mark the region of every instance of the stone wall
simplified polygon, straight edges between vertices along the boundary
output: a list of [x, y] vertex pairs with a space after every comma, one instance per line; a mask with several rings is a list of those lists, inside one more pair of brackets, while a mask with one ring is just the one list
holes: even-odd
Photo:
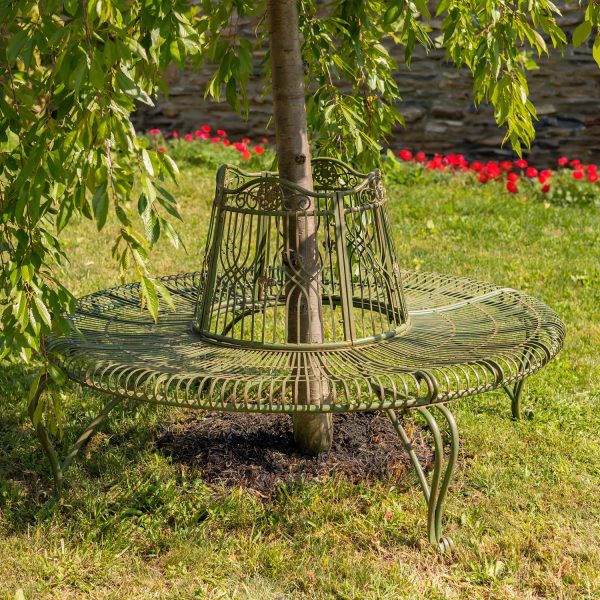
[[[406, 120], [406, 126], [397, 128], [389, 145], [395, 149], [402, 147], [429, 152], [461, 152], [470, 157], [499, 157], [513, 155], [508, 147], [501, 148], [503, 132], [496, 127], [490, 106], [473, 107], [470, 73], [456, 68], [445, 61], [442, 52], [434, 51], [427, 56], [422, 52], [415, 54], [410, 71], [403, 65], [396, 76], [404, 100], [399, 107]], [[556, 51], [540, 62], [540, 70], [529, 73], [531, 98], [538, 111], [537, 134], [530, 157], [538, 164], [552, 164], [556, 157], [563, 154], [590, 162], [600, 160], [600, 70], [591, 56], [591, 38], [587, 44], [575, 50], [570, 46], [561, 57]], [[170, 70], [166, 74], [170, 92], [168, 98], [160, 98], [156, 108], [145, 107], [133, 116], [134, 123], [139, 130], [159, 127], [169, 131], [175, 129], [183, 133], [207, 124], [226, 129], [232, 138], [248, 135], [255, 138], [273, 134], [268, 128], [271, 111], [270, 97], [261, 97], [262, 81], [258, 68], [250, 87], [251, 109], [248, 123], [244, 122], [226, 104], [203, 101], [204, 89], [210, 70], [205, 68], [197, 72]], [[576, 8], [565, 10], [562, 25], [570, 33], [581, 20], [581, 12]], [[401, 50], [397, 58], [401, 64]]]

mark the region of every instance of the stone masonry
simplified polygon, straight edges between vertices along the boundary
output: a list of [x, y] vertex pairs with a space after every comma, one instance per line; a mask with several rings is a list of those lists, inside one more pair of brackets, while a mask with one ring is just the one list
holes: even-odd
[[[406, 120], [406, 127], [398, 127], [388, 145], [394, 149], [405, 148], [429, 152], [461, 152], [468, 157], [488, 158], [513, 156], [509, 146], [501, 147], [503, 131], [497, 129], [490, 106], [473, 107], [470, 73], [446, 62], [441, 51], [417, 52], [409, 70], [401, 62], [401, 49], [396, 58], [401, 66], [396, 75], [403, 99], [399, 107]], [[540, 59], [540, 70], [529, 73], [531, 98], [538, 111], [537, 134], [530, 158], [537, 164], [552, 165], [558, 155], [565, 155], [591, 162], [600, 160], [600, 70], [590, 54], [593, 37], [579, 49], [567, 48], [562, 57], [558, 51], [551, 52], [551, 57]], [[155, 108], [143, 107], [133, 117], [134, 125], [141, 131], [154, 127], [186, 133], [205, 123], [226, 130], [232, 139], [247, 136], [254, 138], [274, 135], [269, 128], [271, 98], [262, 96], [262, 75], [258, 67], [249, 88], [251, 107], [248, 123], [236, 115], [226, 103], [204, 101], [204, 87], [210, 74], [210, 66], [197, 72], [169, 69], [166, 74], [170, 92], [168, 97], [160, 97]], [[583, 15], [578, 8], [566, 8], [561, 22], [570, 34]]]

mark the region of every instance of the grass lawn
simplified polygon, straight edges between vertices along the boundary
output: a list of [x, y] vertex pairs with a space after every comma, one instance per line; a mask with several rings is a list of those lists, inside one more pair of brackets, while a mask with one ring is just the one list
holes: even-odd
[[[67, 488], [61, 505], [44, 509], [44, 495], [51, 487], [48, 465], [25, 418], [23, 401], [36, 370], [31, 366], [0, 369], [0, 598], [241, 598], [249, 599], [554, 598], [600, 598], [600, 213], [597, 208], [558, 207], [503, 192], [499, 184], [469, 185], [467, 178], [426, 175], [413, 185], [393, 185], [388, 190], [400, 257], [407, 267], [479, 278], [526, 291], [544, 300], [561, 315], [567, 326], [566, 346], [556, 360], [529, 381], [525, 404], [535, 409], [533, 420], [511, 421], [508, 397], [499, 391], [452, 404], [462, 437], [458, 469], [448, 494], [446, 532], [455, 540], [456, 550], [441, 556], [426, 542], [425, 509], [416, 477], [358, 485], [334, 477], [319, 483], [288, 488], [266, 503], [243, 489], [223, 494], [203, 484], [202, 473], [172, 461], [153, 445], [162, 426], [181, 417], [181, 411], [130, 405], [116, 411], [67, 475]], [[178, 194], [185, 222], [179, 227], [188, 252], [177, 252], [165, 243], [156, 249], [154, 259], [156, 274], [199, 269], [213, 190], [213, 172], [201, 166], [186, 167]], [[115, 282], [116, 270], [110, 259], [111, 225], [99, 234], [87, 221], [66, 230], [66, 243], [72, 263], [66, 277], [73, 290], [82, 295]], [[67, 437], [88, 421], [102, 400], [99, 395], [71, 386], [65, 392], [69, 413]]]

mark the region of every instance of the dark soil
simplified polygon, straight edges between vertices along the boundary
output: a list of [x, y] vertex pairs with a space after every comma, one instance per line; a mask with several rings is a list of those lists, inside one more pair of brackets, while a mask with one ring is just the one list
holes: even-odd
[[[268, 500], [281, 485], [325, 480], [336, 475], [355, 483], [362, 482], [398, 480], [406, 476], [412, 467], [410, 461], [392, 424], [384, 413], [355, 413], [334, 415], [334, 443], [331, 451], [315, 457], [303, 456], [294, 446], [290, 416], [283, 415], [214, 413], [201, 413], [195, 412], [174, 423], [167, 425], [155, 441], [158, 449], [176, 461], [199, 470], [203, 479], [213, 487], [225, 490], [242, 487]], [[423, 431], [409, 420], [405, 420], [404, 425], [413, 442], [414, 449], [425, 467], [432, 466], [433, 452]]]

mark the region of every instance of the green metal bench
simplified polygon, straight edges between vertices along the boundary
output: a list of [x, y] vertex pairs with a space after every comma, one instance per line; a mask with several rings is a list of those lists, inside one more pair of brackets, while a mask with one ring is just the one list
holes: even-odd
[[[513, 417], [519, 418], [524, 379], [539, 370], [561, 349], [565, 331], [559, 317], [542, 302], [518, 291], [468, 279], [402, 270], [395, 249], [379, 172], [361, 174], [333, 159], [313, 160], [315, 191], [311, 193], [270, 173], [249, 174], [228, 165], [220, 168], [202, 271], [162, 278], [174, 298], [175, 310], [163, 309], [157, 322], [140, 309], [140, 289], [138, 283], [112, 288], [82, 298], [73, 317], [73, 335], [47, 340], [51, 358], [75, 381], [112, 396], [104, 408], [60, 461], [42, 422], [35, 429], [51, 462], [57, 493], [61, 490], [64, 470], [112, 409], [123, 399], [205, 410], [280, 413], [317, 413], [386, 410], [414, 465], [428, 508], [428, 539], [444, 551], [452, 543], [442, 535], [443, 504], [458, 454], [459, 433], [447, 402], [503, 387], [511, 397]], [[288, 343], [285, 314], [294, 298], [316, 291], [321, 299], [322, 344]], [[419, 462], [400, 418], [410, 409], [419, 412], [432, 434], [436, 458], [430, 482]], [[314, 220], [319, 254], [318, 269], [307, 268], [305, 258], [290, 249], [285, 231], [305, 218]], [[306, 385], [318, 386], [320, 402], [298, 403], [297, 388]], [[29, 408], [33, 416], [45, 384], [43, 380]], [[449, 453], [445, 452], [442, 430], [449, 433]], [[441, 430], [434, 416], [435, 411], [446, 424]]]

